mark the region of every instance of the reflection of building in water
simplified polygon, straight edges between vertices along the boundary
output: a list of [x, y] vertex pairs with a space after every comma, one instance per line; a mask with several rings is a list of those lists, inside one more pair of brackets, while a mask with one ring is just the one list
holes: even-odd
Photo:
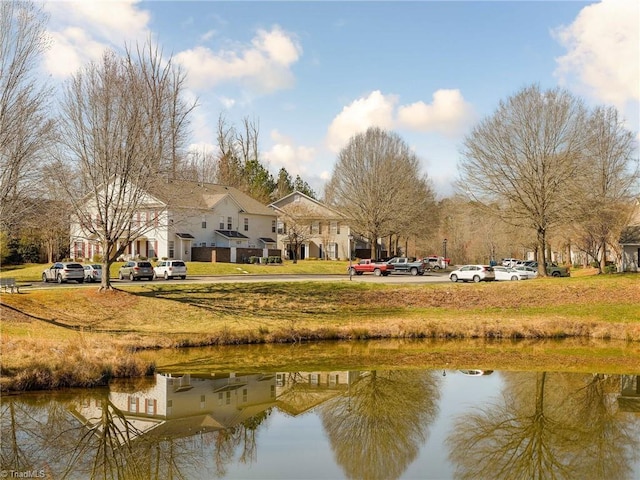
[[349, 385], [353, 384], [363, 373], [354, 371], [335, 371], [331, 372], [293, 372], [276, 374], [276, 389], [277, 405], [280, 410], [291, 415], [299, 415], [319, 405], [336, 396], [345, 394], [348, 390]]
[[[275, 405], [276, 388], [275, 375], [254, 374], [238, 376], [232, 373], [207, 376], [156, 374], [156, 385], [144, 391], [127, 392], [110, 389], [109, 402], [124, 414], [124, 418], [116, 418], [123, 430], [125, 420], [136, 435], [148, 434], [172, 436], [192, 435], [196, 433], [227, 428], [237, 425]], [[84, 403], [74, 412], [88, 427], [101, 424], [103, 403], [93, 400]]]
[[619, 411], [640, 413], [640, 375], [621, 375], [621, 392], [618, 398]]

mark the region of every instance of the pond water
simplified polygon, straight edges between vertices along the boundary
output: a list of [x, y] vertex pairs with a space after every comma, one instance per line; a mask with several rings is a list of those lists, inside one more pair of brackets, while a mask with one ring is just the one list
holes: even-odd
[[216, 371], [180, 374], [174, 364], [170, 372], [158, 372], [154, 378], [131, 382], [112, 382], [110, 388], [4, 396], [1, 400], [1, 475], [7, 478], [102, 479], [212, 479], [482, 479], [545, 478], [568, 479], [640, 479], [640, 373], [623, 375], [467, 370], [365, 370], [244, 372]]

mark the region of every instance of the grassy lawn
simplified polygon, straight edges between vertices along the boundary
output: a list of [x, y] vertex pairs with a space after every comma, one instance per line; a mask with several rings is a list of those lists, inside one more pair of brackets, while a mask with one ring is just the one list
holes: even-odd
[[[253, 344], [302, 344], [317, 340], [392, 339], [407, 341], [418, 339], [468, 339], [503, 340], [491, 348], [484, 344], [472, 348], [477, 363], [481, 363], [477, 355], [509, 360], [514, 365], [531, 355], [555, 365], [573, 364], [578, 357], [585, 368], [603, 367], [640, 370], [640, 278], [634, 273], [482, 284], [387, 285], [374, 283], [328, 282], [238, 283], [183, 285], [170, 285], [159, 282], [130, 284], [112, 292], [100, 293], [95, 289], [67, 287], [28, 291], [19, 295], [2, 295], [2, 371], [4, 388], [42, 388], [65, 385], [91, 385], [109, 377], [142, 375], [151, 370], [156, 360], [132, 352], [147, 349], [167, 348], [166, 353], [153, 356], [170, 358], [177, 347], [191, 346]], [[568, 354], [543, 355], [537, 346], [530, 352], [509, 342], [516, 339], [553, 339], [574, 338], [591, 345], [577, 356], [573, 347]], [[468, 352], [449, 350], [438, 342], [428, 352], [428, 358], [447, 358], [446, 364], [470, 361]], [[608, 342], [617, 342], [614, 356], [607, 349]], [[397, 365], [402, 365], [402, 353], [394, 356]], [[275, 358], [268, 357], [260, 363], [276, 362]]]

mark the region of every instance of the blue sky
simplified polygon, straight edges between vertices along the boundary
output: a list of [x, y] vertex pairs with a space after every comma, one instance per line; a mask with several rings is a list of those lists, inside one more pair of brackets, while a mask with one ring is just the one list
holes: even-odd
[[261, 157], [275, 176], [282, 165], [293, 175], [300, 174], [320, 195], [339, 151], [350, 137], [374, 125], [396, 132], [414, 149], [441, 197], [451, 194], [462, 140], [478, 120], [494, 112], [500, 100], [535, 82], [544, 88], [565, 87], [591, 105], [615, 105], [627, 120], [627, 127], [637, 134], [639, 129], [640, 75], [640, 3], [634, 0], [574, 1], [413, 2], [175, 1], [98, 1], [69, 2], [52, 0], [44, 4], [51, 17], [48, 26], [53, 44], [42, 64], [54, 82], [63, 82], [86, 62], [98, 58], [105, 48], [120, 50], [124, 44], [152, 39], [186, 71], [189, 97], [198, 98], [199, 106], [192, 118], [190, 143], [194, 148], [215, 150], [215, 134], [219, 115], [240, 128], [243, 117], [259, 123]]

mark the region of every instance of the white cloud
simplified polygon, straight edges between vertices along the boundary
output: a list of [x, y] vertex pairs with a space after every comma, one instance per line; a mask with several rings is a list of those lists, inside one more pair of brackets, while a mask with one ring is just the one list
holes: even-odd
[[326, 141], [327, 146], [332, 152], [337, 153], [343, 148], [350, 138], [359, 133], [366, 131], [368, 127], [376, 126], [385, 129], [389, 129], [393, 128], [393, 113], [394, 107], [397, 101], [396, 97], [392, 95], [386, 96], [379, 91], [373, 91], [368, 97], [356, 99], [349, 105], [345, 107], [334, 119], [329, 126]]
[[276, 26], [269, 31], [259, 30], [249, 46], [245, 46], [235, 50], [222, 50], [215, 52], [208, 48], [200, 46], [178, 53], [175, 57], [176, 62], [182, 64], [188, 72], [188, 80], [194, 89], [206, 89], [218, 84], [229, 81], [242, 82], [247, 86], [259, 93], [267, 93], [291, 87], [294, 82], [294, 77], [290, 69], [293, 64], [297, 62], [302, 53], [302, 48], [294, 37]]
[[201, 42], [205, 42], [217, 35], [217, 34], [216, 30], [209, 30], [199, 37]]
[[476, 115], [472, 106], [466, 102], [459, 90], [448, 90], [440, 89], [433, 94], [433, 101], [430, 105], [421, 101], [405, 106], [401, 106], [398, 110], [398, 121], [400, 126], [423, 132], [436, 132], [451, 136], [459, 135], [471, 124], [475, 121]]
[[52, 48], [45, 55], [45, 64], [53, 76], [65, 76], [76, 71], [89, 61], [98, 59], [107, 48], [123, 48], [126, 42], [130, 44], [141, 43], [149, 39], [148, 25], [150, 18], [149, 12], [137, 8], [138, 0], [91, 2], [87, 1], [69, 2], [61, 2], [51, 1], [44, 4], [45, 9], [50, 15], [49, 29], [48, 33], [53, 42]]
[[291, 176], [302, 175], [308, 172], [308, 166], [314, 161], [316, 154], [316, 150], [311, 147], [299, 146], [295, 145], [292, 139], [281, 134], [277, 130], [271, 131], [271, 138], [274, 143], [270, 150], [263, 154], [265, 160], [269, 163], [276, 174], [282, 166], [288, 171]]
[[583, 8], [575, 20], [571, 25], [558, 28], [553, 33], [555, 37], [568, 51], [565, 55], [556, 59], [558, 67], [555, 73], [560, 78], [560, 82], [578, 89], [580, 93], [585, 93], [600, 101], [612, 104], [621, 109], [629, 102], [640, 100], [640, 35], [638, 25], [640, 6], [636, 1], [624, 0], [606, 0]]

